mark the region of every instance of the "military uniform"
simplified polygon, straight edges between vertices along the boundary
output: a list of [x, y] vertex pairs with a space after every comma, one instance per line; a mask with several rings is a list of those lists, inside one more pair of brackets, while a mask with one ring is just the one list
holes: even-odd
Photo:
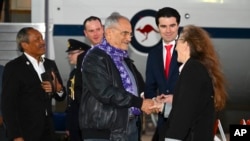
[[[66, 130], [68, 130], [70, 134], [69, 136], [69, 140], [72, 141], [81, 141], [81, 134], [79, 126], [78, 116], [79, 106], [78, 100], [80, 95], [81, 95], [81, 91], [77, 90], [76, 91], [75, 84], [77, 83], [78, 87], [80, 85], [80, 86], [82, 85], [75, 81], [77, 77], [80, 81], [81, 79], [81, 73], [77, 73], [80, 69], [75, 66], [73, 70], [70, 73], [69, 78], [67, 84], [67, 107], [65, 113], [66, 111]], [[65, 51], [69, 53], [72, 51], [79, 50], [85, 51], [82, 53], [85, 53], [90, 47], [90, 46], [79, 41], [73, 39], [69, 39], [68, 42], [68, 49]], [[79, 61], [80, 60], [76, 61], [79, 62]]]

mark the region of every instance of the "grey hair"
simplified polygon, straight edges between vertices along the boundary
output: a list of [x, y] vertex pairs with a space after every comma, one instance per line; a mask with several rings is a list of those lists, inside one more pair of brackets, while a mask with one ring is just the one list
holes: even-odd
[[21, 29], [17, 34], [16, 38], [17, 48], [20, 50], [18, 51], [24, 52], [23, 47], [22, 49], [21, 43], [24, 42], [29, 43], [29, 33], [27, 33], [31, 30], [36, 30], [32, 27], [25, 27]]
[[117, 25], [119, 21], [119, 19], [127, 19], [128, 21], [130, 20], [126, 17], [121, 15], [117, 12], [112, 12], [114, 13], [110, 13], [112, 14], [108, 17], [107, 18], [105, 21], [104, 27], [105, 29], [113, 27]]

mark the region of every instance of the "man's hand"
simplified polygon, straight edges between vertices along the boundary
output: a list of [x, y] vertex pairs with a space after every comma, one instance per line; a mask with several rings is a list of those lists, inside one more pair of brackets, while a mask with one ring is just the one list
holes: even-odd
[[154, 101], [151, 99], [143, 99], [143, 103], [141, 109], [141, 110], [147, 114], [151, 114], [152, 113], [152, 109], [148, 109], [154, 105]]
[[168, 95], [162, 94], [160, 95], [155, 98], [156, 100], [156, 102], [171, 103], [172, 103], [173, 97], [173, 95], [171, 94]]
[[25, 140], [21, 137], [17, 137], [19, 138], [14, 138], [13, 141], [23, 141]]
[[157, 113], [162, 112], [164, 104], [163, 102], [157, 102], [155, 99], [154, 101], [154, 105], [148, 108], [150, 109], [155, 113]]
[[[46, 93], [50, 93], [62, 91], [63, 90], [63, 86], [59, 82], [54, 72], [52, 70], [51, 74], [54, 79], [53, 79], [52, 83], [49, 81], [43, 81], [41, 84], [42, 87]], [[55, 88], [54, 92], [53, 89], [53, 88]]]
[[46, 93], [51, 93], [52, 91], [52, 86], [50, 82], [48, 81], [43, 81], [41, 84], [42, 87]]
[[62, 87], [61, 83], [59, 83], [58, 79], [53, 71], [52, 70], [51, 74], [53, 77], [54, 78], [52, 84], [53, 82], [54, 87], [56, 92], [62, 91], [63, 89], [63, 85]]

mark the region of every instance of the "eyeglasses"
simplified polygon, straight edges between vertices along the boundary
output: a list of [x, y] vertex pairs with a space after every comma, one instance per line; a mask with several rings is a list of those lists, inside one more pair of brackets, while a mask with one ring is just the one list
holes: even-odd
[[119, 33], [124, 37], [128, 37], [126, 36], [133, 37], [133, 33], [131, 32], [125, 31], [121, 31], [121, 30], [117, 28], [112, 28], [117, 30], [121, 32]]

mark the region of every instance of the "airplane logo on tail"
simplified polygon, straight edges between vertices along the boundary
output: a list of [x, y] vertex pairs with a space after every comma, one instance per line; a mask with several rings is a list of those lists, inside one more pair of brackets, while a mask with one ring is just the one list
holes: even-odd
[[132, 16], [131, 20], [132, 30], [134, 32], [134, 36], [131, 39], [131, 46], [140, 52], [144, 53], [148, 53], [152, 48], [160, 45], [162, 41], [156, 24], [155, 23], [155, 18], [156, 12], [155, 10], [147, 9], [143, 9], [145, 10], [140, 11], [133, 16]]
[[135, 30], [138, 31], [144, 35], [146, 37], [141, 41], [143, 42], [148, 39], [148, 34], [152, 31], [157, 32], [155, 33], [159, 33], [160, 32], [155, 29], [154, 28], [154, 27], [149, 24], [147, 24], [142, 28], [140, 27]]

